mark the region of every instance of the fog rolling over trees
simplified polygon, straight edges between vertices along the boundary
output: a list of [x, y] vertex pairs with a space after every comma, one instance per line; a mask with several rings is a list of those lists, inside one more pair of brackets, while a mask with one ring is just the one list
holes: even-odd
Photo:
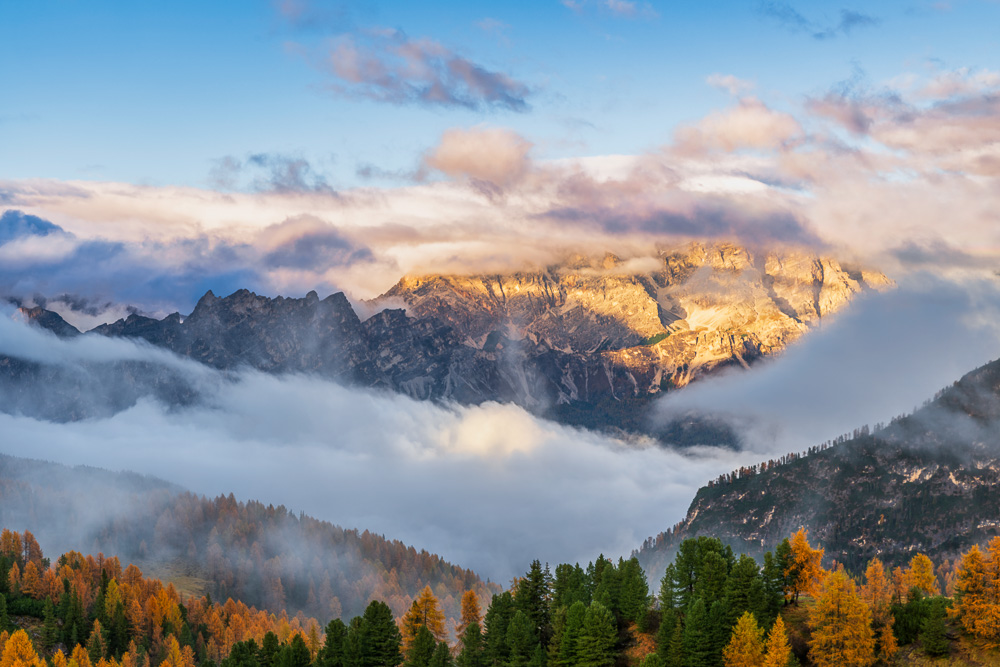
[[[102, 397], [115, 383], [114, 364], [126, 362], [162, 367], [193, 391], [190, 404], [165, 404], [154, 394], [133, 396], [123, 406], [63, 424], [23, 414], [0, 414], [1, 452], [58, 461], [149, 473], [212, 497], [229, 495], [284, 506], [348, 528], [366, 529], [438, 554], [495, 581], [509, 581], [525, 558], [537, 557], [549, 562], [584, 560], [596, 552], [627, 554], [645, 537], [680, 517], [698, 485], [737, 464], [736, 454], [726, 449], [679, 453], [642, 441], [626, 441], [542, 421], [514, 406], [489, 403], [473, 407], [436, 405], [389, 394], [351, 389], [309, 376], [275, 376], [246, 371], [218, 372], [151, 347], [126, 341], [85, 336], [66, 341], [6, 316], [1, 321], [0, 354], [39, 365], [44, 374], [73, 373], [85, 398]], [[34, 398], [44, 402], [51, 389], [44, 381], [30, 385]], [[0, 384], [15, 392], [17, 378], [1, 375]]]
[[284, 507], [237, 501], [232, 495], [210, 499], [196, 496], [158, 479], [85, 467], [68, 468], [60, 465], [0, 455], [0, 525], [26, 529], [45, 549], [86, 550], [115, 556], [151, 571], [169, 571], [175, 565], [196, 576], [193, 592], [210, 594], [217, 599], [234, 598], [275, 613], [285, 611], [318, 617], [359, 615], [371, 600], [385, 600], [399, 616], [424, 585], [433, 585], [448, 616], [458, 619], [462, 594], [471, 590], [486, 599], [497, 590], [469, 570], [450, 564], [438, 556], [365, 531], [349, 530], [290, 511]]

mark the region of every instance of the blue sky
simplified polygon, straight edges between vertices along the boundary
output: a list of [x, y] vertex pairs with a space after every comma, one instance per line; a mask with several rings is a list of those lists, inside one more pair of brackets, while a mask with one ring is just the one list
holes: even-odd
[[[39, 2], [5, 3], [0, 10], [0, 85], [4, 101], [0, 117], [0, 175], [9, 178], [91, 179], [144, 184], [210, 186], [215, 160], [266, 153], [302, 158], [335, 189], [363, 183], [356, 170], [366, 164], [385, 171], [410, 170], [447, 128], [483, 125], [510, 127], [533, 142], [541, 158], [640, 153], [670, 141], [675, 127], [726, 105], [730, 94], [705, 83], [711, 74], [731, 75], [756, 84], [753, 93], [778, 109], [795, 109], [806, 95], [815, 95], [856, 76], [874, 86], [930, 67], [975, 69], [993, 66], [1000, 55], [996, 26], [1000, 24], [1000, 3], [980, 1], [942, 3], [888, 2], [837, 5], [815, 2], [637, 2], [616, 12], [605, 0], [581, 0], [575, 9], [557, 0], [524, 2], [268, 2]], [[476, 108], [415, 102], [380, 102], [358, 97], [358, 90], [331, 90], [338, 80], [321, 66], [333, 43], [347, 38], [376, 50], [386, 46], [370, 35], [384, 29], [396, 29], [412, 40], [428, 39], [469, 62], [520, 84], [525, 91], [523, 111], [484, 102]]]
[[[781, 453], [899, 413], [995, 353], [1000, 329], [1000, 0], [907, 0], [843, 4], [797, 1], [533, 0], [529, 2], [326, 2], [322, 0], [132, 1], [11, 0], [0, 6], [0, 299], [46, 306], [84, 330], [130, 314], [190, 313], [207, 289], [223, 296], [243, 287], [267, 296], [346, 293], [362, 314], [404, 275], [500, 272], [555, 265], [578, 253], [617, 253], [628, 266], [657, 266], [663, 252], [691, 241], [743, 243], [756, 257], [789, 246], [887, 273], [900, 287], [870, 302], [838, 328], [825, 326], [770, 372], [724, 387], [709, 382], [690, 395], [694, 406], [732, 406], [775, 447], [773, 433], [785, 433]], [[165, 473], [199, 491], [258, 493], [259, 469], [271, 480], [295, 445], [321, 462], [315, 474], [336, 481], [352, 451], [327, 451], [331, 427], [314, 415], [329, 416], [345, 444], [374, 452], [376, 464], [340, 484], [300, 484], [266, 499], [339, 514], [359, 482], [400, 489], [371, 515], [323, 515], [421, 544], [471, 566], [501, 567], [477, 557], [570, 559], [626, 550], [679, 518], [700, 481], [770, 452], [679, 462], [671, 451], [643, 450], [626, 460], [605, 445], [497, 406], [452, 410], [325, 387], [253, 376], [240, 396], [226, 390], [212, 410], [164, 414], [150, 403], [112, 419], [53, 426], [14, 416], [0, 421], [8, 446], [63, 461]], [[505, 525], [481, 520], [514, 487], [508, 478], [525, 483], [520, 511], [536, 519], [538, 505], [553, 508], [536, 535], [556, 551], [521, 554]], [[483, 466], [474, 459], [411, 455], [487, 432], [515, 455], [490, 455], [503, 465]], [[444, 485], [420, 484], [443, 511], [400, 512], [409, 481], [435, 474]], [[178, 441], [223, 464], [173, 469]], [[567, 489], [548, 473], [571, 458], [580, 472]], [[245, 425], [260, 416], [275, 425], [247, 442]], [[455, 496], [478, 498], [466, 508], [445, 501]], [[32, 342], [45, 356], [57, 340]], [[244, 469], [230, 465], [248, 446]], [[644, 526], [621, 519], [643, 515]]]

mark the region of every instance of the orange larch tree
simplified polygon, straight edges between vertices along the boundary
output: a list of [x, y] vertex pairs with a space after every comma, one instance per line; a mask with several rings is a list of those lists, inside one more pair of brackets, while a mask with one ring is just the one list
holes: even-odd
[[865, 582], [860, 591], [860, 597], [869, 607], [871, 611], [873, 628], [877, 635], [877, 652], [879, 659], [888, 662], [898, 652], [898, 644], [893, 631], [894, 618], [891, 607], [894, 587], [886, 575], [883, 564], [876, 558], [870, 561], [865, 573]]
[[482, 626], [482, 617], [480, 604], [478, 596], [473, 590], [467, 590], [463, 595], [461, 602], [461, 617], [460, 621], [456, 626], [456, 635], [460, 642], [465, 634], [466, 629], [474, 622]]
[[723, 651], [723, 660], [725, 667], [762, 667], [764, 660], [764, 650], [763, 631], [758, 625], [756, 619], [752, 613], [747, 610], [738, 620], [732, 631], [730, 640]]
[[401, 620], [401, 628], [403, 651], [406, 655], [421, 626], [426, 626], [438, 642], [443, 641], [446, 637], [445, 618], [437, 599], [430, 587], [426, 586], [413, 601], [410, 608]]
[[874, 636], [871, 626], [871, 611], [857, 594], [855, 583], [841, 568], [827, 576], [821, 593], [809, 614], [809, 624], [813, 634], [810, 643], [810, 658], [817, 667], [867, 667], [875, 663]]
[[762, 667], [787, 667], [791, 655], [791, 648], [788, 641], [787, 632], [782, 617], [779, 615], [772, 626], [768, 634], [766, 644], [766, 648]]
[[808, 531], [802, 527], [790, 537], [791, 561], [786, 568], [785, 575], [791, 578], [793, 601], [797, 603], [799, 592], [814, 596], [826, 575], [826, 571], [822, 567], [821, 563], [825, 550], [821, 548], [812, 549], [808, 541]]
[[905, 580], [908, 594], [910, 589], [915, 588], [919, 589], [924, 595], [940, 595], [940, 590], [932, 561], [926, 555], [918, 553], [911, 560], [908, 568], [905, 574]]
[[0, 667], [46, 667], [45, 663], [39, 657], [35, 651], [28, 634], [23, 630], [16, 630], [7, 640], [0, 655]]

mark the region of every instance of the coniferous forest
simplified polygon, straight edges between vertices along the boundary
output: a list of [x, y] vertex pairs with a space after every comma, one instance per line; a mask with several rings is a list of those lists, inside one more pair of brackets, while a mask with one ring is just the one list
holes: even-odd
[[448, 620], [431, 586], [425, 587], [399, 616], [383, 600], [372, 600], [359, 615], [322, 618], [262, 610], [236, 599], [186, 595], [113, 556], [67, 552], [54, 561], [44, 555], [33, 533], [3, 530], [0, 539], [0, 666], [7, 667], [390, 667], [559, 667], [582, 666], [702, 667], [857, 666], [905, 664], [918, 657], [977, 656], [991, 664], [1000, 658], [1000, 537], [969, 549], [957, 561], [936, 563], [916, 553], [905, 567], [888, 568], [873, 558], [861, 573], [825, 559], [823, 548], [810, 544], [805, 529], [795, 532], [759, 562], [708, 536], [684, 540], [658, 585], [652, 588], [636, 558], [613, 561], [601, 556], [586, 565], [531, 563], [526, 572], [487, 600], [470, 587], [461, 597], [459, 618]]

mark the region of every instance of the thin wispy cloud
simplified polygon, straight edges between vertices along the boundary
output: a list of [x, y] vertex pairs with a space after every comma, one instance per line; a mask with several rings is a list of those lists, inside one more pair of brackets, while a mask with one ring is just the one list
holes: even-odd
[[561, 0], [561, 4], [575, 13], [582, 13], [588, 10], [593, 10], [598, 13], [616, 18], [633, 19], [654, 19], [659, 18], [660, 14], [650, 2], [642, 2], [638, 0]]
[[790, 4], [779, 0], [767, 0], [758, 3], [756, 10], [758, 14], [775, 22], [790, 31], [796, 33], [806, 33], [818, 40], [826, 40], [849, 35], [859, 28], [873, 27], [879, 25], [880, 19], [859, 11], [843, 8], [839, 10], [838, 21], [815, 21], [807, 18]]
[[506, 46], [510, 46], [509, 31], [512, 29], [510, 25], [494, 18], [486, 17], [476, 22], [475, 26], [484, 32], [494, 37], [497, 41]]
[[732, 75], [726, 75], [715, 73], [710, 75], [706, 79], [706, 83], [713, 87], [725, 90], [731, 95], [736, 96], [740, 96], [750, 92], [755, 88], [755, 84], [751, 81], [744, 80]]
[[221, 190], [242, 190], [255, 192], [288, 194], [297, 193], [321, 193], [335, 194], [334, 189], [329, 185], [325, 176], [317, 171], [311, 162], [303, 157], [276, 153], [253, 153], [241, 159], [230, 155], [225, 156], [215, 161], [208, 175], [208, 185]]
[[400, 105], [412, 104], [435, 107], [455, 107], [476, 110], [500, 110], [523, 112], [530, 110], [528, 99], [533, 93], [529, 86], [507, 74], [490, 68], [458, 53], [430, 38], [413, 38], [394, 28], [338, 36], [321, 59], [321, 66], [334, 80], [329, 86], [330, 90], [340, 94]]
[[352, 3], [333, 0], [272, 0], [273, 7], [278, 16], [287, 26], [296, 31], [303, 32], [323, 32], [338, 29], [342, 29], [352, 20], [352, 9], [356, 8]]

